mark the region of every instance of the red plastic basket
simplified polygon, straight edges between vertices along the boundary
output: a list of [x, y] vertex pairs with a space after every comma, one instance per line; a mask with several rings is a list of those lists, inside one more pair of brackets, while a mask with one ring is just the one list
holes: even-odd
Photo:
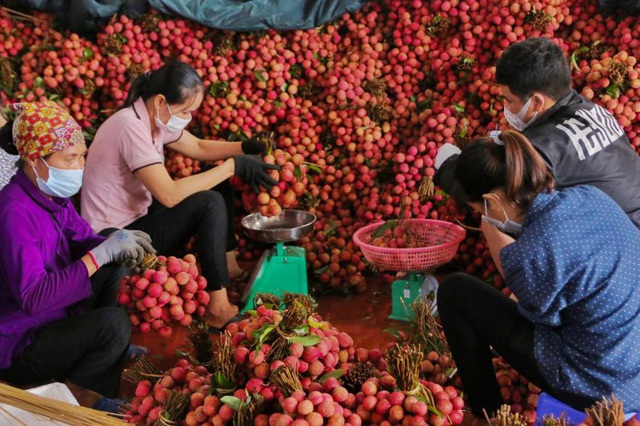
[[372, 264], [382, 270], [417, 272], [431, 269], [449, 262], [457, 252], [459, 244], [463, 241], [467, 232], [460, 226], [450, 222], [430, 219], [408, 219], [403, 221], [403, 226], [415, 233], [425, 243], [425, 247], [413, 248], [393, 248], [371, 245], [372, 235], [376, 229], [385, 222], [380, 222], [369, 225], [359, 229], [353, 236], [353, 241], [362, 251], [365, 258]]

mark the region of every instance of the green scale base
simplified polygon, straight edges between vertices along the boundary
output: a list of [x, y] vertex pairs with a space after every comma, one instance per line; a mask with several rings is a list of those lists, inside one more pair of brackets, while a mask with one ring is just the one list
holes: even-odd
[[280, 241], [274, 248], [265, 250], [257, 265], [241, 300], [245, 304], [242, 312], [255, 309], [254, 300], [257, 293], [269, 293], [280, 297], [284, 292], [308, 295], [308, 283], [307, 278], [306, 255], [304, 248], [296, 246], [286, 246]]
[[391, 286], [392, 306], [392, 313], [388, 317], [389, 319], [405, 321], [411, 321], [414, 317], [414, 313], [412, 309], [412, 304], [420, 295], [422, 284], [425, 278], [424, 274], [411, 272], [407, 276], [393, 282]]

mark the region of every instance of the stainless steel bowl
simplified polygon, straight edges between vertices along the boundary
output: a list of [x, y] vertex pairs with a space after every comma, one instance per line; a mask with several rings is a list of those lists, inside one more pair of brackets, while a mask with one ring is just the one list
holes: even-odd
[[262, 242], [273, 243], [294, 241], [310, 233], [316, 220], [316, 215], [305, 211], [289, 209], [290, 210], [283, 210], [279, 216], [266, 217], [259, 213], [255, 213], [245, 217], [240, 221], [247, 235], [254, 240]]

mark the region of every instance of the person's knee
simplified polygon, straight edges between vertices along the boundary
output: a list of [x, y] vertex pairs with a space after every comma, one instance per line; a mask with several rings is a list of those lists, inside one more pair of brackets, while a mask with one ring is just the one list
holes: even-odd
[[95, 299], [89, 309], [98, 307], [113, 306], [117, 306], [117, 295], [121, 286], [122, 279], [131, 273], [131, 269], [127, 267], [114, 263], [101, 267], [91, 278], [92, 288]]
[[103, 344], [109, 345], [115, 352], [123, 352], [129, 344], [131, 335], [131, 324], [128, 316], [125, 310], [121, 307], [104, 307], [94, 311], [97, 327]]
[[116, 290], [120, 288], [122, 278], [130, 274], [131, 273], [131, 269], [125, 266], [116, 263], [112, 263], [103, 267], [105, 271], [108, 275], [108, 279], [107, 288], [111, 289], [115, 288]]
[[191, 201], [196, 209], [203, 214], [212, 214], [218, 217], [221, 213], [226, 215], [226, 203], [222, 195], [216, 191], [209, 190], [207, 191], [202, 191], [192, 195]]
[[449, 304], [455, 296], [455, 295], [460, 289], [460, 283], [463, 282], [468, 275], [459, 271], [448, 276], [439, 284], [437, 292], [437, 302], [439, 307]]
[[201, 191], [192, 195], [193, 199], [197, 202], [197, 204], [206, 206], [207, 205], [224, 206], [225, 202], [223, 197], [218, 191], [209, 190], [205, 191]]

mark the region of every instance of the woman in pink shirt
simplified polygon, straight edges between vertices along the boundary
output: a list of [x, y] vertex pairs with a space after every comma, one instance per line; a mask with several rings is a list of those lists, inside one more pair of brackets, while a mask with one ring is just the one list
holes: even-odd
[[[100, 126], [91, 145], [87, 161], [81, 196], [81, 212], [96, 232], [111, 227], [143, 230], [150, 235], [158, 252], [167, 255], [176, 254], [185, 247], [191, 236], [196, 235], [196, 248], [211, 298], [206, 321], [215, 330], [221, 330], [227, 323], [239, 320], [238, 308], [229, 302], [226, 288], [242, 272], [235, 259], [236, 241], [232, 226], [233, 196], [228, 179], [235, 174], [257, 189], [260, 185], [268, 189], [277, 183], [268, 174], [269, 169], [278, 169], [273, 165], [264, 163], [259, 157], [245, 154], [259, 154], [264, 146], [257, 141], [231, 142], [200, 139], [184, 129], [190, 122], [192, 113], [202, 104], [205, 86], [193, 67], [180, 62], [169, 62], [156, 71], [143, 74], [134, 81], [124, 105]], [[201, 173], [174, 181], [164, 167], [164, 148], [174, 150], [188, 157], [203, 161], [225, 160], [222, 164]]]

